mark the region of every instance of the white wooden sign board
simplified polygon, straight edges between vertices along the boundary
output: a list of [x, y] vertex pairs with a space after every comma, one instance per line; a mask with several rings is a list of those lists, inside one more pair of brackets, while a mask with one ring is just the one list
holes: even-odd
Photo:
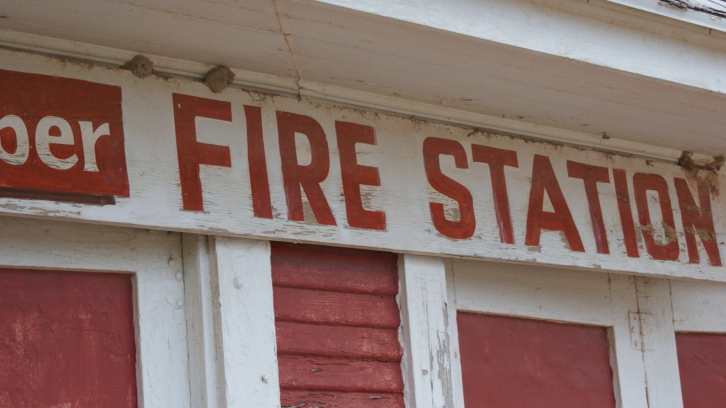
[[400, 252], [527, 262], [664, 276], [726, 281], [726, 270], [720, 265], [726, 239], [724, 228], [726, 202], [718, 189], [724, 178], [704, 172], [696, 176], [678, 166], [587, 150], [480, 132], [469, 129], [231, 89], [215, 95], [201, 83], [153, 76], [140, 80], [127, 71], [103, 67], [93, 67], [5, 50], [0, 53], [0, 137], [0, 213], [210, 234], [341, 245]]

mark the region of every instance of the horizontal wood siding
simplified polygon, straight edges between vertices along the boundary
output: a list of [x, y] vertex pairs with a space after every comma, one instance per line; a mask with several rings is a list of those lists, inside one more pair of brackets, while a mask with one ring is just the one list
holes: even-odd
[[400, 364], [402, 352], [398, 336], [400, 313], [395, 297], [398, 291], [397, 258], [396, 254], [292, 244], [272, 243], [272, 269], [281, 393], [281, 406], [286, 407], [317, 407], [386, 408], [403, 407], [403, 381]]

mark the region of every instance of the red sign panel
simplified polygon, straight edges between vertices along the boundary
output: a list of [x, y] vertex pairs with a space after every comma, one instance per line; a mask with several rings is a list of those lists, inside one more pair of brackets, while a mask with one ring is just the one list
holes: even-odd
[[116, 196], [129, 197], [129, 188], [125, 156], [120, 87], [50, 76], [0, 70], [0, 172], [0, 197], [42, 199], [101, 205], [114, 204]]

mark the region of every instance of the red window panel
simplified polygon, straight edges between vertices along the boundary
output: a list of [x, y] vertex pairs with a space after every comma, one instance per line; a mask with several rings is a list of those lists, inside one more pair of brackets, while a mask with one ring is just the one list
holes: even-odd
[[680, 374], [684, 408], [708, 408], [726, 405], [726, 334], [686, 333], [676, 333], [677, 354]]
[[27, 408], [107, 408], [137, 408], [135, 340], [134, 336], [131, 276], [119, 274], [86, 273], [0, 269], [0, 407]]
[[491, 407], [504, 408], [554, 407], [561, 408], [615, 408], [612, 371], [610, 365], [607, 329], [599, 327], [557, 323], [528, 319], [459, 312], [457, 316], [465, 402], [467, 408]]
[[398, 292], [397, 259], [396, 254], [292, 244], [272, 243], [272, 271], [281, 390], [281, 406], [287, 407], [403, 408], [403, 382], [400, 364], [402, 352], [398, 337], [400, 314], [395, 298]]

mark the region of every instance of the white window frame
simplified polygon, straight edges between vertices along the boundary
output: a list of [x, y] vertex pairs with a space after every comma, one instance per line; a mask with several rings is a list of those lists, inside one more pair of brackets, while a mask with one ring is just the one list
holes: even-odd
[[617, 407], [636, 408], [648, 408], [646, 391], [645, 370], [638, 324], [638, 302], [635, 277], [523, 265], [463, 260], [450, 260], [412, 255], [402, 255], [400, 265], [403, 326], [405, 396], [407, 407], [464, 407], [463, 390], [456, 321], [456, 311], [475, 312], [607, 327], [610, 336], [614, 391]]
[[190, 407], [190, 392], [187, 357], [186, 326], [184, 311], [184, 291], [180, 234], [40, 220], [4, 217], [0, 218], [0, 268], [117, 273], [131, 274], [133, 278], [134, 320], [137, 353], [136, 360], [138, 403], [140, 408]]

